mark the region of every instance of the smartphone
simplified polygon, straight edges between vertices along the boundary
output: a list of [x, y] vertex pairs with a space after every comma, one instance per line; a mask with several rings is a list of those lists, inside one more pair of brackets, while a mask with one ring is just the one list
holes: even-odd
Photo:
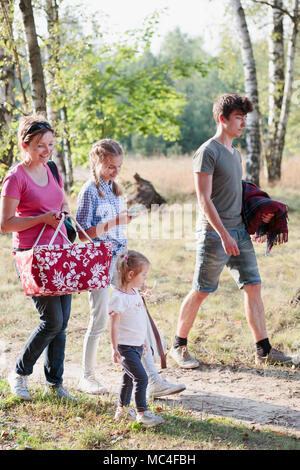
[[128, 214], [134, 218], [138, 216], [141, 212], [145, 210], [145, 206], [142, 204], [136, 204], [132, 206], [131, 206], [128, 211]]

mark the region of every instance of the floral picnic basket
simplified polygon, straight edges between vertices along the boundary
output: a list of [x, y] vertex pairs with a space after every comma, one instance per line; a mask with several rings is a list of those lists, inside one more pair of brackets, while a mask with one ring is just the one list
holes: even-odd
[[[27, 296], [56, 296], [85, 291], [97, 290], [110, 286], [110, 279], [109, 272], [112, 255], [112, 244], [108, 242], [93, 242], [92, 240], [78, 223], [75, 218], [71, 216], [72, 219], [90, 242], [86, 243], [72, 244], [60, 229], [65, 217], [63, 213], [60, 222], [49, 244], [37, 246], [37, 244], [45, 228], [43, 227], [35, 243], [31, 249], [24, 251], [14, 251], [14, 257], [17, 268], [19, 272], [22, 285], [24, 291]], [[59, 245], [53, 245], [53, 243], [59, 231], [66, 238], [67, 244]]]

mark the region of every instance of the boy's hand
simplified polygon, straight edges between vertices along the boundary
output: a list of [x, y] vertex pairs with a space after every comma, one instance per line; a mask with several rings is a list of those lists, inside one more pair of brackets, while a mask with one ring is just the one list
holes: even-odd
[[272, 218], [274, 215], [274, 213], [269, 213], [262, 215], [262, 221], [265, 223], [269, 223]]

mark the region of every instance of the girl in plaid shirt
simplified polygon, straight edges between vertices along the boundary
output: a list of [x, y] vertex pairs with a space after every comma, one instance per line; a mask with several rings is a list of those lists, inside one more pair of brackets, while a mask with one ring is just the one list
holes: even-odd
[[[89, 236], [95, 241], [110, 241], [113, 245], [113, 256], [110, 270], [111, 280], [114, 276], [115, 264], [116, 257], [127, 250], [127, 242], [124, 230], [132, 218], [125, 209], [122, 194], [122, 189], [115, 180], [121, 169], [123, 161], [123, 150], [119, 143], [111, 139], [103, 139], [94, 143], [90, 152], [90, 165], [92, 178], [84, 184], [78, 196], [78, 203], [77, 220]], [[79, 388], [82, 392], [99, 394], [108, 392], [100, 383], [95, 375], [97, 352], [100, 337], [106, 328], [108, 319], [108, 307], [110, 292], [110, 288], [105, 288], [89, 292], [90, 312], [90, 320], [84, 340], [83, 351], [83, 373], [79, 383]], [[160, 378], [152, 357], [151, 348], [148, 353], [143, 360], [149, 379], [148, 392], [152, 398], [180, 392], [186, 388], [184, 384], [172, 384]], [[86, 241], [83, 233], [79, 232], [80, 241]]]

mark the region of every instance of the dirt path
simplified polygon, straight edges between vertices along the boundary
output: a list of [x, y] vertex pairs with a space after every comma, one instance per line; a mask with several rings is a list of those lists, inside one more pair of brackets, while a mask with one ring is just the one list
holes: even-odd
[[[186, 384], [186, 390], [180, 394], [171, 396], [162, 400], [170, 405], [182, 406], [193, 411], [196, 416], [204, 418], [209, 415], [229, 417], [249, 425], [257, 427], [266, 425], [275, 430], [287, 431], [300, 437], [300, 370], [284, 368], [242, 368], [235, 370], [227, 366], [201, 365], [198, 369], [190, 370], [177, 369], [171, 358], [168, 363], [168, 369], [163, 373], [164, 377], [171, 381]], [[97, 369], [98, 378], [103, 377], [102, 382], [113, 392], [117, 392], [120, 380], [120, 373], [113, 364], [106, 363]], [[3, 348], [0, 341], [0, 377], [4, 380], [16, 361], [15, 355], [7, 344]], [[75, 391], [81, 371], [80, 364], [66, 359], [65, 366], [64, 383]], [[30, 381], [43, 384], [43, 359], [39, 358]]]

